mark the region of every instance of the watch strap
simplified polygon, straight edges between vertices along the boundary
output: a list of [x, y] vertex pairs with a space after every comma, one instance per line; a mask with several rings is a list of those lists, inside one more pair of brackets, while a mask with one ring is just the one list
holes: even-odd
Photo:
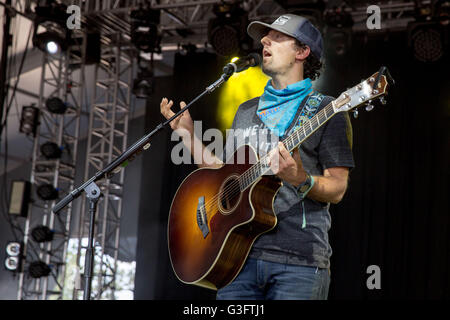
[[312, 175], [311, 176], [308, 172], [306, 174], [307, 176], [306, 180], [302, 183], [296, 188], [298, 196], [299, 196], [301, 200], [303, 200], [314, 185], [314, 179]]

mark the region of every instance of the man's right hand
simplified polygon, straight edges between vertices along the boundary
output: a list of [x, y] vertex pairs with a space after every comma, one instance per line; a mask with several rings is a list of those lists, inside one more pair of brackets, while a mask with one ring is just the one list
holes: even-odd
[[[201, 141], [194, 135], [194, 126], [193, 121], [187, 109], [178, 117], [171, 122], [170, 123], [171, 128], [182, 138], [184, 144], [194, 158], [194, 162], [201, 168], [217, 168], [223, 165], [222, 161], [219, 159], [205, 147]], [[168, 101], [168, 98], [163, 98], [160, 104], [160, 112], [167, 120], [176, 114], [171, 109], [173, 101]], [[181, 109], [187, 105], [183, 101], [179, 103]], [[194, 148], [200, 152], [193, 152]]]
[[[171, 128], [175, 131], [182, 137], [190, 138], [193, 137], [194, 132], [194, 128], [193, 121], [190, 115], [188, 109], [178, 117], [171, 122], [170, 123]], [[171, 118], [175, 113], [170, 109], [173, 105], [173, 101], [166, 98], [163, 98], [160, 104], [160, 111], [163, 116], [167, 119]], [[180, 104], [180, 110], [186, 106], [185, 102], [181, 101]], [[190, 137], [187, 136], [189, 133]]]

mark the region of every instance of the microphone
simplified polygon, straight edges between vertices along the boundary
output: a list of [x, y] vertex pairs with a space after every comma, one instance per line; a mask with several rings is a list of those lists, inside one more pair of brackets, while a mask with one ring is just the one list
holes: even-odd
[[261, 61], [261, 56], [257, 53], [252, 53], [247, 56], [240, 58], [234, 62], [229, 63], [223, 68], [223, 72], [227, 75], [230, 76], [234, 73], [240, 72], [252, 67], [260, 65]]

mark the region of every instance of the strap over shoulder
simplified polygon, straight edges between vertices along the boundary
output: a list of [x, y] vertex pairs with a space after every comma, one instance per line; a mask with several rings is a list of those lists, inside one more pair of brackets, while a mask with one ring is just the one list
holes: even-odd
[[296, 129], [302, 126], [305, 121], [313, 117], [317, 112], [323, 100], [328, 97], [316, 91], [312, 91], [314, 92], [306, 98], [306, 102], [302, 103], [302, 104], [298, 109], [294, 119], [283, 137], [283, 139], [288, 136]]

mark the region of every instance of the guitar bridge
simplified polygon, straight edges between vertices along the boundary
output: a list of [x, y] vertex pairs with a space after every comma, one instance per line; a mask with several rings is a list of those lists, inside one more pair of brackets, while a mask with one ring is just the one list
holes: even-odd
[[203, 196], [199, 197], [198, 201], [197, 212], [197, 222], [198, 226], [202, 233], [204, 238], [209, 234], [209, 231], [207, 217], [205, 208], [204, 203], [205, 205], [205, 200]]

